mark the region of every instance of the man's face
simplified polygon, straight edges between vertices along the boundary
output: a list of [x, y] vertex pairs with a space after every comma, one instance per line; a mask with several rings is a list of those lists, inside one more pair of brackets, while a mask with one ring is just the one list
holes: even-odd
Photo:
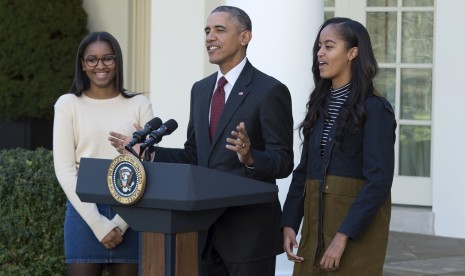
[[215, 12], [208, 17], [205, 29], [206, 39], [206, 47], [209, 57], [210, 63], [219, 65], [221, 72], [225, 74], [239, 63], [240, 63], [246, 54], [246, 46], [251, 39], [251, 35], [250, 31], [242, 30], [237, 22], [226, 12]]

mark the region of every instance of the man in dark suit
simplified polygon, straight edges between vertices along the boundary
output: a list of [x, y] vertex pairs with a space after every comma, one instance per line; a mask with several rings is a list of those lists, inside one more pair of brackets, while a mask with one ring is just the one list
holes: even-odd
[[[290, 92], [284, 84], [254, 68], [246, 57], [247, 46], [252, 37], [250, 18], [244, 11], [235, 7], [219, 6], [209, 15], [205, 29], [207, 50], [210, 62], [219, 66], [219, 71], [195, 83], [191, 92], [190, 115], [186, 141], [183, 149], [175, 149], [156, 147], [154, 161], [164, 162], [189, 163], [275, 184], [277, 179], [286, 177], [293, 171], [293, 124]], [[282, 253], [282, 233], [280, 229], [281, 206], [277, 195], [275, 200], [270, 203], [228, 208], [208, 231], [202, 255], [202, 275], [274, 276], [275, 272], [276, 255]], [[216, 129], [211, 122], [218, 113], [213, 103], [218, 81], [223, 76], [228, 80], [224, 88], [224, 97]]]

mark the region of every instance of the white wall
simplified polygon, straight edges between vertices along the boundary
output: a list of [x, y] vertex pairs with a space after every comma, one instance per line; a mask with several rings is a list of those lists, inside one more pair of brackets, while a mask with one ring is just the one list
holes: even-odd
[[178, 129], [168, 137], [164, 138], [160, 145], [167, 147], [182, 147], [186, 139], [186, 132], [189, 115], [190, 90], [194, 82], [204, 77], [205, 52], [204, 41], [204, 29], [206, 17], [205, 12], [205, 5], [204, 1], [160, 0], [152, 0], [151, 36], [150, 89], [150, 98], [153, 105], [155, 116], [160, 117], [164, 122], [170, 119], [175, 119], [178, 123]]
[[465, 41], [464, 34], [465, 18], [463, 14], [465, 7], [465, 1], [449, 0], [436, 0], [436, 8], [435, 27], [434, 88], [433, 109], [432, 166], [433, 198], [433, 211], [435, 215], [435, 235], [465, 238], [465, 178], [464, 174], [465, 168], [465, 125], [463, 121], [464, 116], [465, 90], [463, 81], [465, 76], [465, 56], [464, 47]]

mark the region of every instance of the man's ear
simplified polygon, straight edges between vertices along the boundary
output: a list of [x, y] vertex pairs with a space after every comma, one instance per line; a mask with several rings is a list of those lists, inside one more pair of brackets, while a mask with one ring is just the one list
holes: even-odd
[[242, 32], [240, 36], [241, 41], [241, 45], [244, 46], [248, 45], [252, 38], [252, 34], [251, 31], [247, 30], [246, 30]]
[[354, 59], [358, 56], [358, 47], [352, 47], [349, 51], [349, 56], [348, 54], [349, 61], [352, 61]]

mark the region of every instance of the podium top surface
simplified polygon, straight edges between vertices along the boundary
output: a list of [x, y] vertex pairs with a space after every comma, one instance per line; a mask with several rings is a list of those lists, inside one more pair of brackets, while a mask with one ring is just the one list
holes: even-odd
[[[143, 162], [146, 176], [146, 188], [141, 200], [131, 206], [142, 208], [160, 209], [165, 210], [195, 211], [264, 203], [271, 202], [277, 198], [278, 189], [277, 185], [227, 173], [202, 167], [186, 164], [149, 162]], [[87, 202], [102, 203], [112, 205], [122, 205], [113, 198], [108, 188], [107, 181], [108, 168], [112, 160], [104, 159], [82, 158], [81, 160], [76, 191], [81, 200]]]

